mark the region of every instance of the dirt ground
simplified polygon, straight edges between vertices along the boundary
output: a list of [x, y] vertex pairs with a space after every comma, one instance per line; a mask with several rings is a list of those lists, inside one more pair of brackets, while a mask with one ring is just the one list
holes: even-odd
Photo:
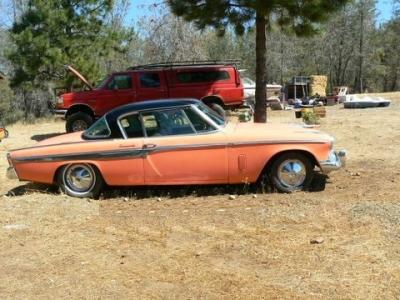
[[[70, 198], [46, 187], [7, 180], [4, 176], [7, 150], [34, 144], [38, 140], [64, 131], [64, 123], [49, 120], [33, 125], [18, 124], [9, 127], [10, 137], [0, 144], [0, 298], [73, 298], [96, 299], [119, 298], [142, 299], [187, 299], [192, 298], [221, 299], [339, 299], [400, 299], [400, 149], [400, 92], [383, 95], [393, 101], [389, 108], [346, 110], [339, 106], [327, 107], [327, 117], [322, 120], [321, 129], [337, 137], [336, 148], [346, 148], [349, 152], [346, 167], [330, 176], [324, 191], [310, 193], [241, 195], [232, 200], [225, 194], [209, 189], [211, 196], [161, 197], [161, 201], [155, 196], [134, 197], [134, 191], [111, 190], [102, 200], [95, 201]], [[292, 111], [269, 111], [269, 122], [299, 122]], [[320, 244], [309, 243], [314, 239], [324, 239]]]

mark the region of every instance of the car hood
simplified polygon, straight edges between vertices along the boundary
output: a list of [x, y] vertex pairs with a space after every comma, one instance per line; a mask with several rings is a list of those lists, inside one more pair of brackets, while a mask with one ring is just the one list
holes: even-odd
[[91, 90], [95, 89], [93, 87], [85, 77], [75, 69], [71, 66], [68, 65], [66, 66], [69, 71], [70, 71], [79, 79]]
[[295, 124], [264, 123], [263, 123], [229, 123], [226, 128], [226, 130], [229, 134], [231, 140], [230, 142], [240, 141], [241, 142], [245, 141], [254, 142], [307, 142], [320, 142], [329, 143], [333, 142], [334, 138], [327, 134], [313, 128], [309, 128], [301, 125]]

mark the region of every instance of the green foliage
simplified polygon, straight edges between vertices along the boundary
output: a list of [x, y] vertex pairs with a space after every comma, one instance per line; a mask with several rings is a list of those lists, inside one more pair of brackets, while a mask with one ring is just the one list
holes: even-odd
[[14, 103], [13, 102], [15, 98], [14, 92], [12, 90], [9, 86], [9, 82], [6, 80], [0, 80], [0, 124], [1, 124], [5, 125], [13, 122], [21, 118], [22, 114], [22, 112], [14, 107]]
[[314, 1], [304, 0], [300, 1], [292, 0], [237, 0], [233, 1], [219, 0], [167, 0], [168, 3], [175, 14], [195, 23], [201, 30], [208, 26], [212, 26], [222, 31], [226, 30], [229, 24], [235, 28], [236, 33], [243, 34], [248, 27], [253, 24], [257, 13], [266, 16], [271, 21], [270, 24], [277, 23], [281, 27], [285, 27], [289, 28], [298, 35], [310, 35], [317, 32], [319, 28], [317, 25], [327, 20], [330, 14], [337, 10], [349, 1], [347, 0], [322, 0]]
[[92, 0], [76, 1], [54, 0], [29, 0], [27, 10], [20, 19], [11, 29], [11, 38], [16, 47], [7, 54], [15, 69], [11, 84], [15, 86], [22, 86], [26, 89], [36, 87], [42, 87], [50, 81], [56, 81], [56, 84], [71, 88], [75, 79], [71, 74], [66, 75], [64, 65], [71, 64], [92, 80], [98, 80], [102, 77], [103, 73], [99, 65], [99, 59], [108, 56], [112, 51], [120, 52], [125, 50], [124, 46], [130, 32], [122, 30], [118, 31], [106, 24], [106, 18], [112, 7], [112, 0]]
[[315, 112], [311, 111], [304, 111], [306, 112], [302, 112], [302, 118], [305, 124], [310, 125], [315, 125], [319, 124], [319, 118], [316, 114]]

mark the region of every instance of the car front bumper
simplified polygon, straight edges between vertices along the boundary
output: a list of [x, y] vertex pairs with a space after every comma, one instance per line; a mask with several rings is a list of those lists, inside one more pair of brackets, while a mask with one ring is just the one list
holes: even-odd
[[17, 173], [16, 172], [14, 168], [12, 167], [8, 167], [6, 174], [6, 177], [9, 179], [14, 180], [18, 179]]
[[332, 150], [329, 155], [328, 159], [323, 161], [319, 161], [320, 168], [323, 173], [326, 174], [330, 173], [332, 171], [340, 169], [340, 168], [345, 166], [347, 151], [345, 150], [336, 151]]
[[53, 114], [57, 115], [58, 117], [65, 118], [65, 116], [67, 112], [67, 110], [65, 109], [54, 109], [52, 110]]

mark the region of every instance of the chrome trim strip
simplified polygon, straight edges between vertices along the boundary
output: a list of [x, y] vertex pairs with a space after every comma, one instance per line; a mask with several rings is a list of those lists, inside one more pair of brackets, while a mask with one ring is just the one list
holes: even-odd
[[68, 154], [52, 155], [36, 156], [28, 157], [14, 158], [14, 161], [19, 162], [47, 162], [77, 160], [90, 160], [99, 159], [97, 160], [130, 157], [139, 157], [144, 155], [144, 153], [149, 151], [142, 149], [132, 149], [130, 150], [118, 150], [114, 151], [94, 152], [80, 153]]
[[325, 144], [326, 142], [319, 140], [276, 140], [272, 141], [259, 141], [241, 142], [237, 142], [229, 143], [229, 146], [235, 147], [236, 146], [257, 145], [267, 145], [286, 144]]
[[[11, 152], [15, 151], [26, 150], [30, 149], [43, 148], [57, 146], [70, 145], [84, 143], [89, 143], [102, 142], [106, 141], [103, 139], [101, 140], [86, 140], [75, 142], [67, 142], [54, 144], [44, 145], [38, 145], [29, 147], [14, 149], [10, 150]], [[62, 135], [61, 133], [60, 135]]]
[[151, 149], [150, 152], [160, 152], [176, 150], [178, 151], [180, 150], [193, 149], [191, 150], [204, 149], [209, 149], [222, 147], [220, 148], [225, 148], [229, 145], [226, 143], [214, 143], [212, 144], [197, 144], [189, 145], [191, 144], [185, 145], [180, 145], [162, 146], [156, 147]]
[[128, 157], [145, 157], [150, 154], [156, 152], [178, 151], [181, 150], [190, 149], [194, 150], [199, 149], [223, 148], [241, 146], [259, 145], [294, 144], [322, 144], [325, 142], [317, 141], [255, 141], [253, 142], [229, 143], [194, 144], [185, 144], [165, 146], [159, 146], [152, 148], [137, 148], [126, 150], [118, 150], [99, 152], [92, 152], [68, 154], [52, 155], [48, 155], [28, 157], [14, 158], [14, 161], [21, 162], [46, 162], [68, 160], [79, 160], [110, 159]]

